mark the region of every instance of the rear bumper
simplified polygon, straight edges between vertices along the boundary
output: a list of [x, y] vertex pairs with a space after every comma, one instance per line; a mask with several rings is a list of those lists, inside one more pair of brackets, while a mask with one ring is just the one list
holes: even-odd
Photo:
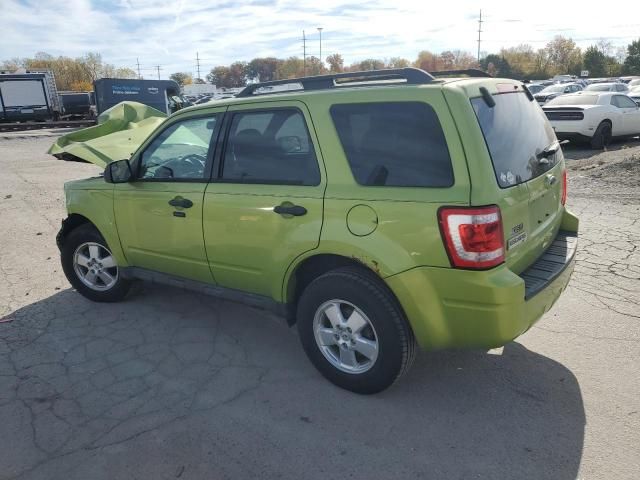
[[387, 283], [398, 298], [404, 309], [418, 342], [422, 348], [429, 350], [445, 348], [491, 348], [504, 345], [525, 332], [551, 308], [567, 285], [574, 268], [577, 245], [577, 227], [575, 232], [561, 231], [552, 246], [528, 269], [520, 275], [515, 274], [505, 265], [486, 271], [470, 271], [448, 268], [421, 267], [387, 278]]

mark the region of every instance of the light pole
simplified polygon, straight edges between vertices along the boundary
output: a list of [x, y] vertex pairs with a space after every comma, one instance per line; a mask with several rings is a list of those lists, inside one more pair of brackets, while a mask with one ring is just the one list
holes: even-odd
[[322, 73], [322, 71], [324, 63], [322, 59], [322, 33], [323, 27], [318, 27], [317, 29], [319, 33], [319, 49], [320, 69], [320, 73]]

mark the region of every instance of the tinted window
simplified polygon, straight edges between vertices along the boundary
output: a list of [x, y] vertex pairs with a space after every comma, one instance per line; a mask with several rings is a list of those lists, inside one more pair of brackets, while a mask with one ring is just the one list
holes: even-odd
[[391, 103], [346, 104], [332, 105], [331, 110], [332, 118], [346, 156], [355, 179], [360, 185], [375, 186], [430, 187], [450, 187], [454, 182], [451, 162], [444, 134], [436, 114], [432, 107], [424, 103], [413, 102]]
[[543, 111], [523, 93], [507, 93], [493, 95], [496, 105], [491, 109], [482, 98], [475, 98], [471, 100], [474, 109], [492, 159], [494, 170], [499, 184], [502, 188], [525, 182], [542, 174], [554, 166], [557, 160], [554, 155], [549, 158], [548, 164], [538, 162], [537, 154], [552, 144], [557, 139]]
[[582, 94], [580, 95], [573, 95], [561, 96], [554, 99], [548, 102], [545, 106], [568, 105], [593, 105], [597, 104], [599, 96], [595, 95]]
[[148, 179], [200, 179], [204, 178], [209, 147], [216, 124], [216, 116], [186, 120], [173, 124], [162, 132], [146, 149], [142, 155], [139, 173], [139, 178]]
[[626, 96], [620, 95], [615, 95], [612, 99], [612, 104], [620, 108], [636, 108], [636, 103], [630, 98]]
[[320, 175], [316, 158], [303, 115], [297, 109], [279, 109], [234, 114], [225, 151], [222, 178], [229, 181], [244, 183], [284, 184], [295, 185], [319, 185]]
[[592, 91], [611, 91], [612, 89], [610, 85], [606, 84], [593, 84], [588, 86], [585, 90]]

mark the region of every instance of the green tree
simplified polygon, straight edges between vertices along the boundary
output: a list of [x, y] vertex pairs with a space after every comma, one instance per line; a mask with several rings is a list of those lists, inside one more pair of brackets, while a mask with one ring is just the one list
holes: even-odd
[[329, 65], [330, 72], [335, 73], [339, 73], [344, 71], [344, 60], [342, 55], [336, 53], [326, 57], [326, 61]]
[[405, 68], [410, 66], [410, 64], [409, 60], [399, 57], [392, 57], [387, 61], [385, 66], [388, 68]]
[[277, 78], [278, 67], [282, 61], [274, 57], [267, 57], [263, 58], [255, 58], [248, 63], [246, 67], [246, 77], [253, 79], [258, 79], [258, 81], [262, 82], [274, 80]]
[[283, 60], [281, 64], [279, 64], [277, 71], [278, 78], [281, 79], [298, 78], [304, 75], [304, 64], [303, 60], [298, 57], [293, 56]]
[[415, 62], [414, 61], [414, 66], [423, 70], [428, 71], [434, 71], [443, 70], [442, 66], [442, 62], [440, 56], [426, 50], [419, 52], [419, 53]]
[[230, 72], [229, 67], [225, 66], [215, 66], [206, 77], [208, 82], [215, 85], [219, 87], [227, 88], [231, 87]]
[[578, 74], [582, 66], [582, 54], [580, 50], [572, 39], [557, 35], [552, 41], [547, 44], [546, 48], [548, 52], [549, 60], [552, 66], [554, 74], [570, 74], [568, 73]]
[[624, 73], [628, 75], [640, 75], [640, 39], [639, 39], [629, 44], [627, 48], [627, 56], [624, 62]]
[[229, 66], [218, 66], [213, 68], [207, 76], [207, 80], [211, 83], [223, 88], [234, 88], [246, 85], [246, 72], [247, 64], [244, 62], [235, 62]]
[[480, 65], [481, 69], [496, 77], [511, 78], [513, 75], [509, 62], [501, 56], [494, 54], [490, 54], [485, 57], [480, 61]]
[[385, 68], [385, 63], [381, 60], [373, 58], [369, 58], [357, 63], [352, 66], [353, 68], [355, 65], [355, 70], [364, 71], [379, 70]]
[[192, 75], [188, 73], [184, 72], [175, 72], [177, 73], [173, 73], [168, 77], [172, 80], [173, 80], [181, 86], [187, 85], [193, 83]]
[[602, 77], [607, 75], [607, 59], [604, 53], [596, 46], [592, 45], [585, 50], [583, 58], [583, 65], [584, 69], [589, 71], [589, 76], [594, 77]]

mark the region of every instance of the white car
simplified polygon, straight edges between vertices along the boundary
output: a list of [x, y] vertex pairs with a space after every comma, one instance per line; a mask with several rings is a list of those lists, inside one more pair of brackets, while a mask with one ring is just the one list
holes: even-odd
[[559, 140], [565, 140], [589, 142], [592, 148], [597, 149], [603, 148], [614, 138], [632, 137], [640, 134], [640, 107], [625, 93], [586, 91], [560, 96], [546, 104], [543, 109], [551, 124]]
[[604, 92], [616, 92], [625, 93], [629, 91], [627, 84], [615, 82], [608, 82], [606, 83], [594, 83], [589, 85], [584, 89], [585, 91]]
[[576, 83], [565, 83], [563, 84], [556, 84], [548, 86], [534, 95], [534, 99], [535, 98], [539, 105], [543, 105], [547, 102], [559, 96], [566, 94], [577, 92], [582, 90], [584, 88], [582, 86]]
[[640, 106], [640, 82], [638, 85], [634, 86], [631, 87], [629, 92], [626, 94], [630, 97]]

